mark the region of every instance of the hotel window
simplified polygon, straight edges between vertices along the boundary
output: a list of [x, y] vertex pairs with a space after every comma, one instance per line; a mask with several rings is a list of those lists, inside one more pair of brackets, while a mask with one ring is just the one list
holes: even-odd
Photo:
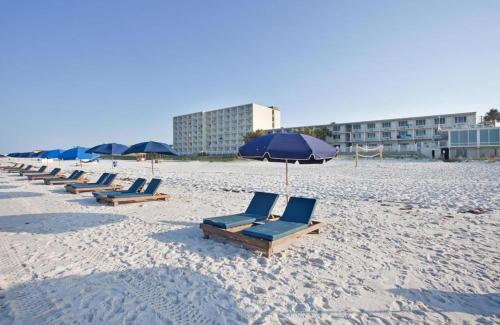
[[398, 124], [400, 127], [408, 127], [409, 125], [408, 126], [408, 121], [406, 120], [402, 120], [404, 121], [399, 121]]
[[333, 134], [332, 137], [334, 140], [340, 140], [340, 134]]
[[416, 136], [418, 137], [422, 137], [426, 135], [426, 130], [416, 130]]
[[376, 127], [375, 123], [368, 123], [367, 126], [368, 129], [375, 129], [375, 125]]
[[383, 138], [391, 138], [391, 132], [383, 132]]
[[420, 120], [416, 120], [416, 125], [418, 126], [422, 126], [426, 124], [426, 120], [424, 119], [418, 119]]
[[336, 132], [340, 131], [340, 125], [334, 125], [333, 127], [333, 131]]
[[466, 123], [466, 116], [458, 116], [456, 117], [455, 118], [455, 123]]
[[383, 128], [387, 128], [391, 127], [391, 122], [383, 122], [382, 125]]
[[434, 124], [438, 125], [439, 124], [445, 124], [445, 117], [441, 117], [439, 118], [435, 118], [434, 120]]
[[360, 130], [361, 129], [361, 125], [359, 124], [354, 124], [353, 127], [354, 130]]
[[409, 138], [411, 137], [408, 133], [408, 131], [399, 131], [398, 134], [398, 138], [401, 139]]
[[374, 139], [376, 136], [376, 134], [372, 132], [368, 132], [370, 133], [367, 133], [367, 138], [370, 139]]

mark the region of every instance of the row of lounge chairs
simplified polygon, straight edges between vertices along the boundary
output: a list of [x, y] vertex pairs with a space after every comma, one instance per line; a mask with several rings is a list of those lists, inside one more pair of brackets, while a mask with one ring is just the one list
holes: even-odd
[[[212, 237], [237, 243], [249, 249], [261, 251], [265, 256], [269, 256], [287, 247], [300, 237], [309, 233], [319, 233], [322, 226], [320, 222], [312, 220], [316, 204], [316, 199], [293, 197], [289, 199], [282, 217], [271, 213], [279, 197], [279, 194], [260, 192], [256, 192], [245, 212], [233, 215], [205, 218], [200, 226], [206, 239]], [[36, 171], [30, 170], [32, 166], [25, 166], [21, 164], [13, 167], [7, 166], [0, 167], [0, 169], [10, 172], [14, 170], [32, 180], [43, 180], [46, 185], [64, 185], [67, 192], [75, 194], [91, 192], [97, 202], [115, 206], [122, 203], [126, 203], [165, 200], [168, 196], [163, 193], [157, 193], [161, 183], [161, 179], [152, 179], [145, 189], [146, 179], [140, 177], [125, 191], [121, 185], [114, 184], [117, 174], [103, 173], [95, 183], [89, 183], [84, 171], [76, 170], [68, 176], [61, 175], [61, 168], [55, 168], [49, 173], [45, 173], [46, 165]]]
[[31, 170], [32, 166], [17, 165], [19, 166], [4, 166], [0, 168], [7, 171], [14, 170], [21, 175], [26, 176], [28, 180], [41, 180], [47, 185], [64, 185], [66, 192], [77, 194], [91, 192], [98, 202], [114, 206], [123, 203], [144, 202], [151, 201], [166, 200], [169, 195], [157, 192], [161, 184], [161, 179], [152, 179], [144, 191], [147, 179], [139, 178], [127, 190], [123, 190], [122, 185], [114, 184], [117, 174], [108, 173], [104, 173], [93, 183], [89, 183], [89, 179], [84, 176], [85, 172], [80, 170], [75, 170], [68, 176], [63, 175], [60, 168], [54, 168], [51, 172], [46, 172], [47, 166], [43, 166], [36, 170]]

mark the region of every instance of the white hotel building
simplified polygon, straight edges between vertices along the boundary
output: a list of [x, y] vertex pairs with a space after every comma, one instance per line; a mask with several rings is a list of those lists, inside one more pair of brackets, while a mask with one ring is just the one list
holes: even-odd
[[261, 129], [263, 130], [281, 128], [281, 118], [280, 111], [277, 107], [260, 105], [253, 103], [249, 104], [219, 109], [203, 112], [198, 112], [186, 115], [176, 116], [173, 119], [173, 144], [176, 150], [182, 155], [191, 155], [203, 153], [210, 155], [225, 155], [236, 154], [240, 146], [244, 144], [244, 137], [247, 133]]
[[326, 128], [331, 131], [332, 135], [325, 140], [332, 145], [339, 147], [341, 152], [352, 152], [355, 145], [358, 144], [362, 146], [375, 147], [383, 144], [385, 152], [418, 152], [430, 157], [432, 156], [432, 151], [435, 151], [434, 155], [439, 154], [440, 148], [447, 145], [448, 130], [453, 129], [468, 129], [476, 127], [476, 112], [461, 113], [400, 118], [343, 123], [333, 123], [329, 124], [286, 128], [268, 130], [268, 133], [287, 132], [300, 132], [301, 129], [308, 128]]

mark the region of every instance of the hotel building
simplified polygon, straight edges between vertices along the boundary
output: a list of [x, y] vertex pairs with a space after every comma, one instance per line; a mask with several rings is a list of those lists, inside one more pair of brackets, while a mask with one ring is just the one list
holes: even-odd
[[269, 129], [276, 129], [281, 127], [281, 118], [280, 111], [277, 107], [260, 105], [253, 103], [243, 105], [224, 108], [203, 112], [199, 112], [173, 117], [173, 144], [176, 150], [182, 155], [191, 155], [203, 153], [210, 155], [227, 155], [236, 154], [240, 146], [244, 144], [244, 136], [248, 133], [260, 129], [264, 130]]
[[276, 128], [268, 131], [268, 133], [287, 132], [299, 132], [303, 129], [308, 128], [326, 128], [333, 134], [325, 139], [330, 144], [339, 148], [341, 152], [352, 152], [356, 144], [371, 147], [384, 146], [384, 151], [389, 152], [418, 152], [429, 157], [433, 155], [440, 154], [440, 148], [447, 145], [447, 141], [448, 135], [447, 130], [452, 129], [467, 129], [476, 127], [476, 112], [424, 116], [377, 120], [319, 125], [284, 128]]

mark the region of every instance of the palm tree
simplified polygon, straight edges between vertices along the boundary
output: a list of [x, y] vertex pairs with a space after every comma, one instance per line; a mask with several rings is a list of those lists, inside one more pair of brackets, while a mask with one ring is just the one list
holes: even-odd
[[485, 121], [496, 122], [500, 122], [500, 113], [498, 110], [498, 109], [493, 108], [491, 109], [486, 114], [484, 119]]

